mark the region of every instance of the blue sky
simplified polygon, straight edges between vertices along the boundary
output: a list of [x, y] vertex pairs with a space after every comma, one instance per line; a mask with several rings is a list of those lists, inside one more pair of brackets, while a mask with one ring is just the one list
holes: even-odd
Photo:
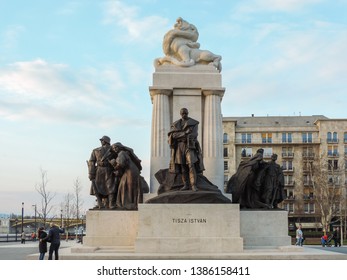
[[86, 163], [92, 149], [100, 145], [98, 138], [104, 135], [110, 136], [113, 142], [120, 142], [133, 148], [143, 163], [143, 174], [148, 181], [149, 169], [151, 114], [152, 108], [148, 88], [152, 84], [153, 60], [162, 56], [162, 38], [173, 26], [177, 17], [181, 17], [198, 27], [200, 48], [222, 55], [222, 84], [226, 89], [222, 104], [223, 116], [283, 116], [323, 114], [331, 118], [346, 118], [347, 58], [347, 1], [302, 0], [198, 1], [166, 1], [152, 0], [126, 1], [78, 0], [74, 1], [16, 0], [8, 1], [0, 0], [0, 191], [0, 213], [20, 213], [22, 200], [26, 204], [25, 213], [33, 214], [32, 204], [40, 204], [40, 198], [35, 189], [35, 185], [40, 182], [40, 168], [48, 172], [48, 189], [58, 194], [53, 201], [59, 214], [63, 195], [73, 191], [73, 182], [79, 177], [83, 187], [85, 209], [92, 207], [94, 199], [89, 194], [89, 183]]

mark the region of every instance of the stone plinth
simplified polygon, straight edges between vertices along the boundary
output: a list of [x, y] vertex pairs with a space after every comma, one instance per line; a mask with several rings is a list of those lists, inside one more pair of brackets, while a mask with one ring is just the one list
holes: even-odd
[[139, 229], [137, 238], [135, 244], [135, 252], [140, 253], [212, 253], [243, 252], [243, 241], [240, 235], [240, 226], [239, 205], [232, 204], [143, 204], [139, 206]]
[[276, 247], [287, 246], [291, 245], [291, 239], [288, 235], [288, 213], [284, 211], [277, 210], [269, 211], [247, 210], [243, 210], [239, 212], [241, 221], [240, 226], [241, 235], [244, 241], [244, 248], [255, 247]]
[[87, 233], [83, 240], [85, 246], [134, 246], [135, 241], [138, 227], [138, 211], [105, 211], [107, 210], [100, 211], [92, 210], [94, 211], [87, 211], [86, 220], [86, 224], [87, 226], [86, 231]]

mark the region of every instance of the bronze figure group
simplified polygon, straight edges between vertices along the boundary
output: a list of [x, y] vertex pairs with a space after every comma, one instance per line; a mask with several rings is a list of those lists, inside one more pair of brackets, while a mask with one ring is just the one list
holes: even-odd
[[240, 163], [237, 171], [229, 180], [227, 186], [227, 193], [232, 193], [232, 202], [240, 204], [240, 208], [248, 208], [255, 209], [262, 208], [269, 209], [278, 208], [278, 204], [285, 199], [284, 186], [284, 177], [281, 166], [276, 163], [277, 155], [273, 154], [270, 162], [265, 162], [263, 159], [264, 150], [259, 148], [254, 156]]
[[90, 194], [95, 196], [97, 201], [97, 209], [133, 210], [137, 210], [138, 204], [143, 202], [143, 191], [147, 192], [149, 188], [144, 178], [140, 175], [142, 168], [140, 159], [135, 154], [131, 148], [125, 146], [118, 142], [111, 145], [111, 139], [107, 136], [103, 136], [100, 140], [101, 146], [93, 150], [88, 162], [89, 178], [91, 181], [91, 189]]

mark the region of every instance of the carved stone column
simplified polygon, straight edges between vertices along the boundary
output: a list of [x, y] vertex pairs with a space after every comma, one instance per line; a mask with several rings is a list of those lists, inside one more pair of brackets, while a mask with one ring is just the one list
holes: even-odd
[[203, 89], [202, 92], [205, 97], [204, 116], [203, 143], [203, 156], [205, 167], [204, 175], [213, 183], [224, 193], [224, 181], [223, 158], [223, 129], [222, 124], [221, 101], [224, 94], [225, 89], [221, 88], [216, 89]]
[[168, 133], [170, 129], [170, 121], [169, 96], [173, 94], [171, 89], [166, 89], [150, 88], [150, 94], [153, 106], [152, 115], [151, 142], [151, 151], [150, 174], [150, 193], [157, 193], [158, 188], [159, 184], [154, 176], [157, 171], [164, 168], [169, 166], [170, 156], [170, 151], [168, 143], [167, 144]]

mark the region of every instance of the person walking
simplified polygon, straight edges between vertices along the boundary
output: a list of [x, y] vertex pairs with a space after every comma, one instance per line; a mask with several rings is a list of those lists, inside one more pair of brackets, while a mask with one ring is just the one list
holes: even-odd
[[53, 258], [53, 251], [55, 255], [55, 260], [59, 260], [59, 253], [58, 253], [60, 245], [60, 234], [65, 232], [64, 228], [60, 228], [56, 225], [54, 223], [50, 223], [50, 229], [48, 235], [40, 240], [40, 242], [43, 241], [45, 242], [50, 241], [51, 243], [49, 250], [49, 255], [48, 260], [52, 260]]
[[21, 244], [25, 244], [26, 238], [25, 232], [23, 231], [22, 230], [21, 237]]
[[340, 228], [338, 227], [336, 227], [333, 232], [334, 247], [341, 247], [341, 241]]
[[37, 234], [39, 241], [39, 251], [40, 255], [39, 256], [39, 260], [44, 260], [45, 254], [47, 251], [47, 242], [46, 240], [42, 240], [46, 237], [47, 237], [47, 233], [44, 231], [44, 227], [40, 227]]
[[303, 225], [299, 224], [296, 231], [296, 244], [294, 245], [298, 246], [302, 246], [303, 244], [303, 237], [302, 226]]

